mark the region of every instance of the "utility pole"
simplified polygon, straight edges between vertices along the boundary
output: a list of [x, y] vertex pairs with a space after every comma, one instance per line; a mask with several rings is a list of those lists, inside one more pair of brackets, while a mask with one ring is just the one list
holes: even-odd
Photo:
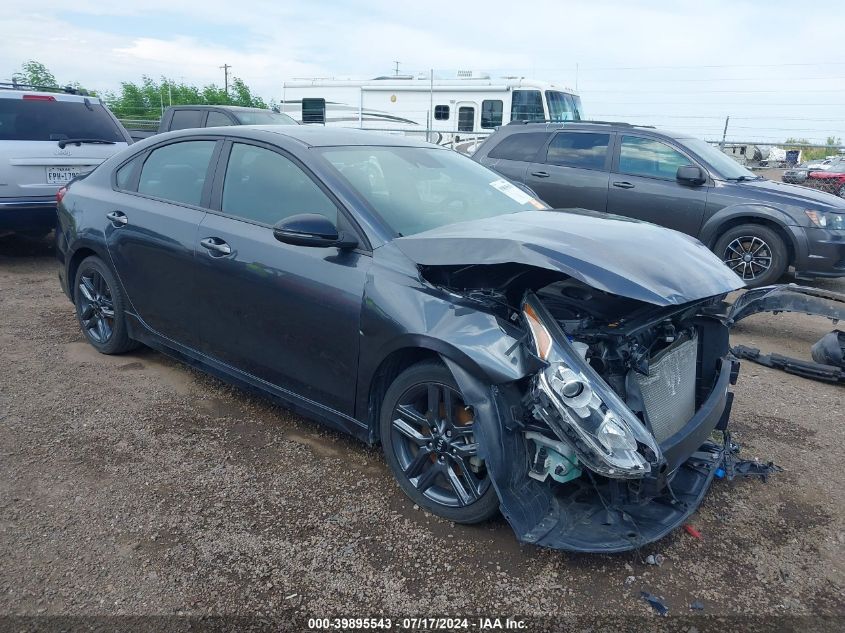
[[729, 116], [726, 117], [726, 118], [724, 127], [722, 140], [720, 144], [720, 148], [724, 148], [726, 140], [726, 136], [728, 128], [729, 120]]
[[231, 66], [227, 64], [223, 64], [225, 65], [219, 67], [219, 68], [224, 70], [224, 90], [227, 95], [228, 95], [228, 72], [231, 67]]
[[395, 76], [398, 76], [399, 74], [399, 68], [400, 62], [395, 60], [394, 61], [395, 67], [394, 72]]

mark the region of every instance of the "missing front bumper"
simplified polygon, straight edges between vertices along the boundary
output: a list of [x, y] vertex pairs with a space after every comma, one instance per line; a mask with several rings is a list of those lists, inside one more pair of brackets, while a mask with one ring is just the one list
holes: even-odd
[[699, 506], [718, 470], [731, 464], [735, 450], [728, 440], [717, 442], [708, 439], [714, 430], [722, 430], [725, 439], [731, 404], [728, 389], [734, 364], [726, 362], [720, 367], [718, 379], [710, 396], [686, 426], [662, 444], [668, 468], [634, 481], [611, 479], [587, 472], [579, 480], [562, 485], [530, 478], [526, 472], [532, 456], [521, 429], [518, 406], [519, 394], [515, 386], [489, 387], [456, 364], [447, 362], [460, 386], [466, 400], [475, 408], [477, 417], [492, 423], [477, 425], [476, 439], [499, 497], [501, 510], [520, 541], [557, 549], [585, 552], [620, 552], [637, 548], [661, 538], [681, 525]]

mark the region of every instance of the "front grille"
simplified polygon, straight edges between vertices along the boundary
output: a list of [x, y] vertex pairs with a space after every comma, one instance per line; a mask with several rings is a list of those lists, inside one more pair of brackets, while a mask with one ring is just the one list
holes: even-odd
[[697, 335], [683, 342], [678, 344], [659, 354], [649, 363], [649, 375], [635, 374], [643, 397], [643, 403], [656, 440], [662, 442], [681, 429], [691, 419], [695, 412], [695, 398], [698, 343]]

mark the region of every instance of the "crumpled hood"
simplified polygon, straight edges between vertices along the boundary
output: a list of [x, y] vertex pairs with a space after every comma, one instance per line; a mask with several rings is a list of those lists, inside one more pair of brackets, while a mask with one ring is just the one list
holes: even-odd
[[661, 306], [678, 305], [742, 288], [745, 284], [699, 241], [684, 234], [636, 220], [578, 209], [562, 211], [529, 211], [448, 225], [410, 236], [398, 238], [392, 243], [417, 264], [428, 266], [484, 265], [489, 264], [518, 263], [561, 272], [599, 290]]

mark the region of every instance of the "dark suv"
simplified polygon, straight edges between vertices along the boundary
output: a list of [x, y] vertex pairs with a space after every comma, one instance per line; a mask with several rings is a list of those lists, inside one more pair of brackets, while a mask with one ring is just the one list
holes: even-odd
[[[553, 208], [585, 208], [641, 219], [698, 237], [751, 287], [773, 283], [792, 265], [798, 278], [845, 276], [845, 201], [836, 196], [793, 185], [770, 181], [751, 172], [708, 143], [692, 137], [624, 123], [579, 122], [554, 124], [513, 122], [499, 129], [475, 152], [474, 159], [514, 181], [526, 184]], [[672, 253], [666, 252], [667, 265], [672, 266]]]

